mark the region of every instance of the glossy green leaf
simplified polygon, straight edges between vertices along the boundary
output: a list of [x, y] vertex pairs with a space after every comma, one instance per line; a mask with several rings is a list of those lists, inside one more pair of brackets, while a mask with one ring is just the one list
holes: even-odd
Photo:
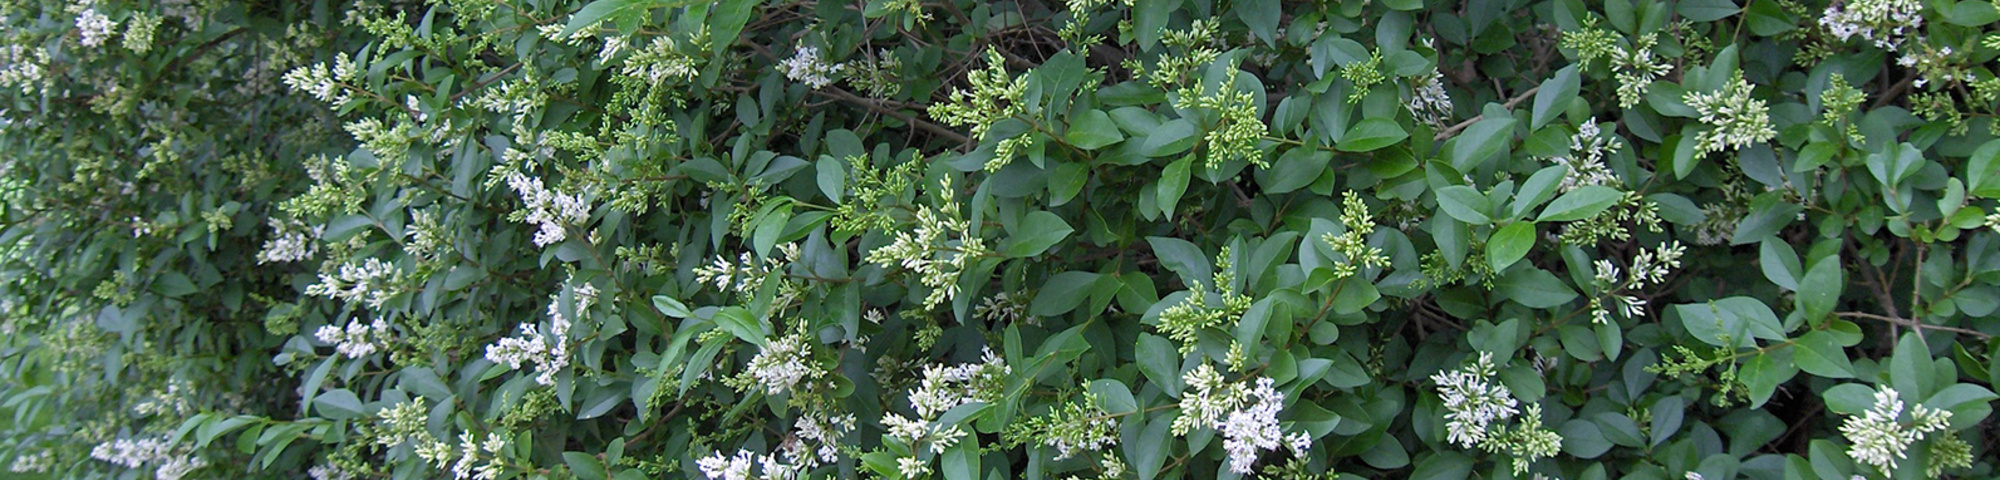
[[1540, 222], [1555, 222], [1580, 220], [1592, 217], [1617, 203], [1624, 196], [1623, 192], [1603, 186], [1587, 185], [1563, 194], [1552, 200], [1535, 221]]

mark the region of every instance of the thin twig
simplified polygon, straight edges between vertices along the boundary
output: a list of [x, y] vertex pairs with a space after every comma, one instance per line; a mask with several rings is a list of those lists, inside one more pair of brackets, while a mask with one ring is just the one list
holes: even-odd
[[[1462, 130], [1483, 119], [1483, 114], [1481, 114], [1451, 126], [1437, 133], [1433, 140], [1440, 141], [1448, 139]], [[1509, 100], [1504, 104], [1505, 108], [1511, 109], [1517, 106], [1538, 91], [1540, 87], [1537, 86], [1522, 92]]]
[[938, 124], [888, 107], [874, 100], [858, 96], [837, 87], [827, 86], [813, 91], [818, 94], [827, 96], [868, 108], [872, 111], [901, 120], [925, 131], [945, 138], [961, 145], [969, 145], [973, 143], [970, 137]]
[[1837, 312], [1837, 316], [1845, 318], [1861, 318], [1882, 321], [1895, 325], [1908, 327], [1920, 330], [1934, 330], [1969, 335], [1984, 340], [1992, 338], [1992, 335], [1979, 331], [1956, 327], [1926, 324], [1915, 320], [1861, 312]]

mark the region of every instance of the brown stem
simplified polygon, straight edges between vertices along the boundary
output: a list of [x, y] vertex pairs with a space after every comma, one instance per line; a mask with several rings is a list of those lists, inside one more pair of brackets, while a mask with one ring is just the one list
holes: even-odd
[[[1438, 132], [1434, 138], [1437, 141], [1442, 141], [1448, 139], [1459, 132], [1473, 124], [1483, 119], [1483, 114], [1481, 114], [1446, 128]], [[1540, 87], [1536, 86], [1520, 93], [1507, 101], [1504, 105], [1506, 108], [1511, 109], [1515, 107], [1537, 92]]]

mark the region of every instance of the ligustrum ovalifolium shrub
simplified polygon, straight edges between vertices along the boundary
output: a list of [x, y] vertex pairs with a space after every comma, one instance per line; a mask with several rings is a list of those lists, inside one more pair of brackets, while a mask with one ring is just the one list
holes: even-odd
[[226, 479], [1206, 479], [1923, 479], [2000, 477], [1994, 408], [2000, 363], [2000, 10], [1989, 0], [1066, 0], [301, 0], [0, 0], [0, 464], [7, 478]]

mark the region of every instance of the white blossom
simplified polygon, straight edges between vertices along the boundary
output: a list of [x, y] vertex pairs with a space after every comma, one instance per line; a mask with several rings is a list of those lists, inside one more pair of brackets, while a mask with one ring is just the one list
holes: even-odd
[[805, 84], [815, 89], [822, 88], [832, 83], [830, 76], [845, 71], [846, 65], [838, 63], [828, 64], [820, 58], [820, 52], [817, 47], [807, 46], [801, 46], [795, 50], [794, 56], [781, 62], [788, 79]]
[[1878, 388], [1874, 396], [1875, 402], [1872, 407], [1861, 415], [1848, 417], [1839, 429], [1851, 444], [1847, 453], [1858, 462], [1876, 467], [1886, 474], [1898, 466], [1898, 460], [1907, 458], [1906, 453], [1911, 444], [1924, 439], [1929, 433], [1942, 430], [1949, 426], [1950, 411], [1928, 408], [1920, 404], [1912, 408], [1910, 425], [1903, 424], [1901, 418], [1905, 406], [1896, 390], [1884, 386]]
[[748, 480], [750, 470], [754, 463], [751, 452], [745, 451], [739, 451], [733, 456], [727, 456], [718, 451], [712, 455], [697, 460], [697, 465], [700, 469], [709, 479], [718, 480]]
[[1579, 126], [1578, 132], [1571, 136], [1570, 153], [1552, 158], [1556, 163], [1565, 167], [1569, 173], [1562, 178], [1560, 192], [1567, 192], [1585, 186], [1593, 185], [1617, 188], [1622, 186], [1622, 182], [1611, 171], [1604, 161], [1608, 156], [1617, 152], [1621, 144], [1603, 135], [1595, 119], [1591, 118]]
[[395, 265], [376, 258], [368, 258], [359, 264], [350, 263], [341, 265], [334, 274], [319, 273], [319, 282], [306, 288], [306, 294], [339, 299], [350, 303], [357, 302], [366, 303], [370, 309], [380, 309], [383, 304], [397, 293], [392, 285], [401, 279], [401, 272]]
[[297, 220], [285, 221], [272, 217], [267, 221], [272, 230], [271, 239], [267, 241], [257, 255], [258, 263], [285, 262], [301, 261], [310, 258], [317, 252], [318, 242], [324, 231], [324, 226], [316, 225], [309, 228]]
[[1768, 141], [1777, 136], [1770, 120], [1765, 102], [1753, 97], [1751, 85], [1740, 74], [1720, 91], [1710, 92], [1688, 91], [1683, 96], [1683, 100], [1698, 112], [1702, 122], [1715, 127], [1698, 133], [1696, 151], [1699, 156], [1732, 148], [1744, 148], [1756, 143]]
[[163, 480], [177, 480], [194, 470], [207, 465], [205, 460], [182, 451], [176, 452], [173, 445], [164, 438], [120, 438], [95, 446], [90, 454], [93, 459], [103, 461], [129, 469], [138, 469], [149, 463], [158, 462], [154, 472], [155, 478]]
[[357, 321], [348, 323], [344, 328], [332, 325], [324, 325], [315, 331], [315, 337], [322, 342], [335, 345], [337, 352], [349, 358], [360, 358], [371, 354], [386, 346], [392, 337], [388, 323], [379, 318], [370, 323], [366, 324]]
[[[513, 370], [519, 370], [524, 365], [533, 365], [537, 374], [535, 379], [538, 384], [550, 386], [555, 384], [555, 377], [568, 366], [570, 359], [567, 335], [575, 320], [569, 315], [563, 314], [558, 296], [552, 295], [546, 314], [550, 319], [548, 331], [544, 331], [535, 323], [524, 323], [519, 326], [519, 332], [516, 336], [504, 338], [487, 347], [485, 357], [494, 363], [506, 365]], [[572, 287], [572, 312], [586, 312], [596, 300], [597, 291], [592, 284], [582, 283]]]
[[1473, 448], [1488, 439], [1488, 425], [1510, 418], [1518, 413], [1516, 401], [1507, 387], [1491, 380], [1497, 371], [1490, 352], [1481, 352], [1479, 360], [1463, 369], [1434, 374], [1431, 378], [1438, 386], [1438, 390], [1446, 410], [1448, 441], [1464, 448]]
[[75, 20], [75, 24], [81, 33], [80, 43], [86, 47], [96, 47], [101, 45], [113, 34], [117, 24], [107, 16], [92, 8], [81, 11]]
[[1412, 80], [1412, 88], [1411, 97], [1405, 105], [1406, 109], [1419, 121], [1438, 128], [1443, 128], [1453, 109], [1453, 103], [1444, 87], [1444, 83], [1441, 71], [1434, 70], [1431, 76], [1419, 76]]
[[805, 335], [790, 335], [768, 341], [758, 354], [749, 363], [746, 368], [747, 374], [769, 395], [777, 395], [791, 390], [803, 380], [822, 376], [825, 372], [810, 361], [810, 346]]
[[0, 48], [0, 88], [17, 88], [24, 93], [31, 93], [45, 81], [45, 66], [49, 60], [46, 52], [39, 49], [31, 50], [24, 45], [14, 44]]
[[324, 465], [317, 465], [309, 469], [307, 473], [314, 480], [355, 480], [355, 477], [350, 473], [342, 470], [332, 465], [322, 464]]
[[525, 211], [516, 213], [526, 222], [537, 226], [539, 230], [532, 240], [539, 248], [565, 240], [567, 236], [566, 224], [581, 224], [589, 221], [591, 206], [581, 195], [568, 194], [544, 188], [542, 179], [527, 176], [518, 172], [510, 172], [507, 177], [508, 184], [525, 202]]
[[47, 472], [54, 466], [53, 453], [48, 450], [42, 450], [36, 453], [17, 456], [8, 470], [15, 473], [38, 473]]
[[1231, 471], [1242, 474], [1249, 474], [1262, 451], [1286, 447], [1296, 455], [1303, 455], [1310, 449], [1311, 437], [1301, 432], [1288, 435], [1281, 430], [1276, 417], [1283, 407], [1284, 395], [1276, 390], [1273, 379], [1261, 377], [1249, 383], [1253, 386], [1228, 382], [1211, 366], [1204, 363], [1182, 376], [1192, 391], [1182, 396], [1180, 416], [1175, 419], [1172, 429], [1176, 435], [1183, 435], [1195, 428], [1212, 428], [1224, 436], [1224, 449], [1229, 455]]
[[1918, 33], [1923, 25], [1922, 4], [1916, 0], [1856, 0], [1851, 2], [1833, 2], [1823, 13], [1819, 23], [1832, 35], [1844, 41], [1856, 36], [1880, 48], [1895, 51], [1910, 37]]

